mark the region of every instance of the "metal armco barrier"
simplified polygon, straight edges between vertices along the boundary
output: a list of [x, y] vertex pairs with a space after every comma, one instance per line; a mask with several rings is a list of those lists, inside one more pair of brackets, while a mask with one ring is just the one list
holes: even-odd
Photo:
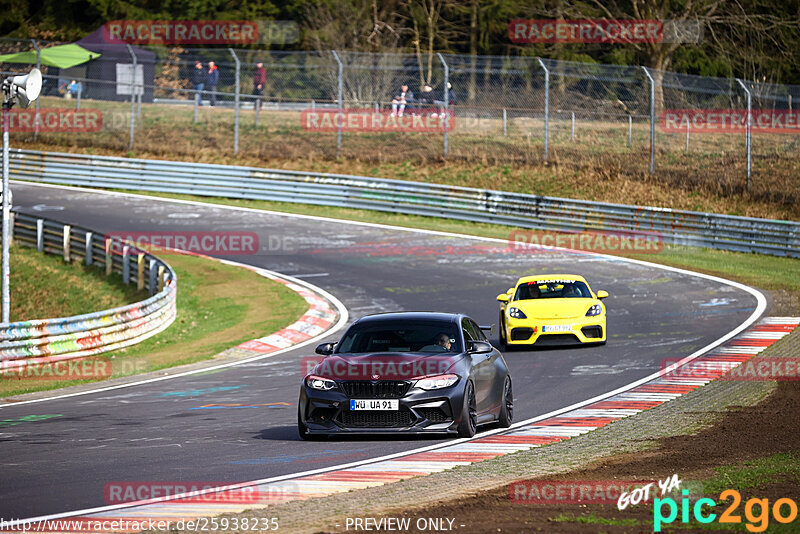
[[121, 273], [126, 283], [136, 283], [140, 289], [148, 289], [151, 296], [145, 300], [125, 306], [72, 317], [34, 320], [0, 324], [0, 369], [6, 370], [89, 356], [132, 345], [163, 331], [174, 321], [176, 314], [177, 278], [171, 267], [162, 260], [126, 244], [114, 241], [92, 231], [16, 212], [14, 219], [14, 238], [17, 243], [37, 248], [41, 252], [63, 256], [66, 261], [82, 261], [87, 265], [100, 264], [107, 274]]
[[568, 199], [471, 188], [357, 176], [264, 169], [258, 168], [18, 150], [11, 150], [10, 159], [11, 178], [46, 183], [187, 194], [195, 195], [302, 203], [438, 217], [543, 230], [626, 232], [653, 233], [665, 243], [794, 257], [800, 257], [800, 223], [794, 222]]

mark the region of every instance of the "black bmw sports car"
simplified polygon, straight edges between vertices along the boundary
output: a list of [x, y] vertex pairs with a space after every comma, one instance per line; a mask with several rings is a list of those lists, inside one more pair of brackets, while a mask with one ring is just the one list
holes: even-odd
[[300, 390], [298, 421], [300, 435], [305, 439], [342, 433], [443, 433], [469, 437], [474, 435], [479, 425], [495, 423], [508, 428], [513, 418], [513, 398], [511, 378], [503, 355], [490, 344], [479, 326], [465, 315], [424, 312], [401, 312], [366, 316], [352, 324], [338, 343], [324, 343], [315, 350], [323, 356], [304, 379]]

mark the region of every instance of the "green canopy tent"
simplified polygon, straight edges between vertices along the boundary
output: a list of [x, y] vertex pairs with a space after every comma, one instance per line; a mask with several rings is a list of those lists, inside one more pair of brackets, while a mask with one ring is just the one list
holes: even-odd
[[[47, 66], [55, 67], [61, 69], [67, 69], [87, 62], [100, 57], [100, 53], [92, 52], [74, 43], [72, 44], [60, 45], [42, 49], [41, 52], [41, 64]], [[0, 63], [19, 63], [37, 65], [37, 55], [36, 51], [27, 51], [23, 52], [0, 55]]]

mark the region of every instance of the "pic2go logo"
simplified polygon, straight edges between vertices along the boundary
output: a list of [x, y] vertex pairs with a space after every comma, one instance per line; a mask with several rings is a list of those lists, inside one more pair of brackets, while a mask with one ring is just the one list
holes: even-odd
[[[792, 522], [796, 519], [798, 512], [797, 505], [791, 498], [781, 498], [776, 500], [770, 508], [768, 499], [751, 498], [744, 504], [744, 512], [747, 522], [744, 527], [750, 532], [762, 532], [769, 527], [770, 512], [778, 523], [787, 524]], [[698, 499], [692, 507], [689, 502], [689, 490], [683, 489], [680, 509], [681, 515], [681, 522], [685, 524], [690, 522], [690, 508], [694, 519], [700, 523], [707, 524], [717, 520], [717, 514], [703, 509], [704, 505], [710, 508], [716, 506], [716, 502], [709, 498]], [[654, 532], [661, 532], [662, 524], [671, 524], [677, 519], [679, 508], [675, 500], [671, 498], [655, 498], [654, 503]], [[738, 490], [728, 489], [719, 494], [719, 501], [733, 500], [729, 506], [719, 517], [719, 524], [742, 524], [742, 517], [735, 512], [742, 500]], [[788, 514], [782, 514], [788, 507]], [[669, 510], [665, 516], [665, 507]]]

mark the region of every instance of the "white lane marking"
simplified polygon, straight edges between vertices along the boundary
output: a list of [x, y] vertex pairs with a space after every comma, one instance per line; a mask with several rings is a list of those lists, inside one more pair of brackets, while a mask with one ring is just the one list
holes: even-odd
[[[499, 428], [482, 433], [473, 438], [461, 438], [441, 444], [437, 444], [376, 458], [313, 470], [252, 481], [231, 486], [218, 487], [191, 493], [123, 504], [93, 508], [18, 520], [21, 525], [26, 521], [41, 521], [81, 515], [105, 512], [204, 494], [279, 481], [369, 464], [445, 447], [505, 432], [573, 410], [623, 393], [667, 373], [667, 368], [609, 392], [594, 397], [512, 425], [509, 429]], [[487, 242], [508, 243], [504, 240], [429, 230], [413, 229], [375, 223], [369, 223], [306, 215], [293, 214], [194, 201], [168, 199], [146, 195], [106, 191], [94, 189], [14, 181], [33, 186], [48, 187], [116, 196], [138, 198], [150, 201], [174, 202], [183, 204], [257, 213], [320, 221], [325, 221], [419, 233], [469, 239]], [[763, 313], [767, 305], [766, 297], [758, 290], [737, 282], [706, 274], [629, 258], [623, 258], [605, 254], [587, 252], [588, 255], [606, 258], [610, 261], [621, 261], [710, 280], [739, 289], [751, 294], [757, 301], [757, 307], [748, 318], [733, 330], [677, 362], [674, 367], [684, 365], [734, 337], [752, 325]], [[662, 394], [661, 400], [682, 396]], [[638, 394], [628, 394], [635, 398], [642, 399]], [[592, 427], [585, 431], [596, 429]]]
[[296, 278], [300, 278], [302, 279], [307, 278], [322, 277], [329, 276], [329, 273], [314, 273], [310, 274], [298, 274], [292, 275]]

